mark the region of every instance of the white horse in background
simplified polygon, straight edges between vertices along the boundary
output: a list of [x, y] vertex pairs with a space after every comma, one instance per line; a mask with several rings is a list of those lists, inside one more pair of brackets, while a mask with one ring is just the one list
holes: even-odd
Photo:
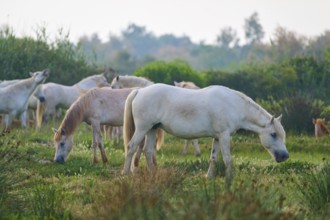
[[[14, 117], [18, 115], [24, 115], [28, 107], [28, 101], [30, 97], [33, 93], [37, 87], [39, 85], [43, 83], [49, 75], [49, 69], [44, 69], [46, 70], [36, 72], [34, 73], [30, 73], [31, 77], [26, 79], [20, 80], [5, 87], [0, 88], [0, 113], [6, 114], [5, 117], [5, 129], [8, 129], [10, 126]], [[26, 120], [21, 117], [23, 125], [23, 127], [26, 127]]]
[[[111, 83], [111, 88], [116, 89], [127, 88], [140, 87], [145, 87], [154, 84], [154, 82], [153, 82], [148, 79], [143, 77], [131, 76], [121, 76], [117, 75], [119, 76], [114, 77]], [[117, 127], [115, 128], [110, 126], [105, 126], [105, 132], [106, 136], [108, 134], [111, 139], [116, 135], [118, 144], [120, 136], [122, 133], [122, 127]], [[139, 157], [140, 156], [136, 157], [135, 164], [138, 164], [139, 158]], [[142, 155], [141, 154], [142, 148], [139, 148], [139, 151], [137, 155]]]
[[154, 84], [153, 82], [143, 77], [129, 76], [117, 76], [112, 80], [111, 85], [111, 87], [114, 89], [124, 88], [141, 87], [145, 87]]
[[[188, 82], [184, 81], [178, 82], [174, 81], [174, 85], [178, 87], [189, 89], [200, 89], [200, 87], [199, 87], [192, 82]], [[194, 147], [195, 156], [200, 156], [201, 154], [200, 149], [198, 143], [198, 139], [193, 139], [191, 140]], [[183, 154], [186, 155], [187, 155], [188, 147], [188, 143], [189, 143], [187, 139], [184, 140], [184, 145]]]
[[187, 89], [161, 84], [155, 84], [150, 86], [132, 91], [126, 100], [124, 116], [124, 133], [125, 155], [126, 158], [122, 174], [128, 174], [132, 172], [131, 162], [138, 145], [146, 135], [145, 151], [147, 159], [147, 165], [150, 170], [154, 169], [153, 159], [156, 136], [156, 128], [163, 128], [166, 132], [185, 139], [192, 139], [204, 137], [213, 137], [213, 144], [210, 159], [210, 163], [207, 175], [210, 178], [215, 176], [216, 166], [218, 159], [219, 151], [221, 150], [226, 169], [226, 180], [231, 180], [233, 176], [230, 149], [230, 135], [239, 129], [245, 129], [258, 133], [262, 144], [268, 152], [272, 155], [276, 162], [282, 162], [290, 157], [285, 145], [285, 132], [280, 122], [282, 116], [275, 118], [250, 98], [242, 93], [222, 86], [211, 86], [199, 90]]
[[[20, 116], [21, 126], [23, 129], [25, 126], [29, 126], [30, 116], [31, 113], [32, 115], [35, 126], [36, 124], [36, 115], [37, 105], [38, 99], [33, 95], [32, 94], [29, 98], [28, 103], [28, 107], [27, 112], [23, 112]], [[15, 80], [5, 80], [0, 82], [0, 88], [6, 87], [6, 86], [15, 84], [21, 80], [17, 79]], [[5, 124], [5, 120], [3, 120], [2, 123]], [[30, 76], [34, 74], [32, 73], [30, 73]], [[4, 117], [9, 117], [5, 115]], [[38, 88], [34, 89], [37, 90], [37, 89]]]
[[68, 109], [72, 104], [83, 92], [92, 88], [99, 87], [110, 86], [103, 74], [99, 74], [97, 75], [93, 75], [86, 78], [77, 83], [72, 86], [67, 86], [55, 83], [47, 83], [40, 86], [36, 92], [35, 95], [39, 100], [37, 108], [37, 128], [41, 129], [42, 121], [48, 122], [50, 115], [55, 114], [59, 118], [61, 108]]

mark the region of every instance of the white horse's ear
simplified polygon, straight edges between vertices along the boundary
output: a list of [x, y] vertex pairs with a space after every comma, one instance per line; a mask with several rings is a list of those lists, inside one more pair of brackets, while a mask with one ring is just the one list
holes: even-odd
[[277, 120], [280, 122], [282, 118], [282, 113], [281, 115], [277, 117]]
[[275, 117], [273, 115], [270, 122], [270, 124], [273, 124]]
[[55, 134], [58, 130], [56, 128], [52, 128], [52, 130]]

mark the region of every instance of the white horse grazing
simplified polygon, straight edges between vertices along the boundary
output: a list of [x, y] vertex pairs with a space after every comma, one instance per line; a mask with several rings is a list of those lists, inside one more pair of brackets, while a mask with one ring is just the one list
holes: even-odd
[[130, 76], [117, 76], [112, 80], [111, 85], [111, 86], [113, 89], [124, 88], [141, 87], [145, 87], [154, 84], [153, 82], [147, 79], [142, 77]]
[[[184, 81], [178, 82], [174, 81], [174, 85], [178, 87], [189, 89], [199, 89], [201, 88], [197, 86], [192, 82], [188, 82]], [[200, 156], [201, 154], [200, 149], [198, 143], [198, 139], [192, 139], [192, 143], [194, 147], [195, 156]], [[184, 142], [184, 147], [183, 154], [186, 155], [187, 155], [188, 147], [188, 143], [189, 143], [187, 139], [185, 139]]]
[[76, 84], [72, 86], [67, 86], [55, 83], [47, 83], [40, 86], [34, 95], [39, 99], [37, 110], [37, 127], [40, 128], [42, 124], [42, 121], [48, 122], [50, 114], [59, 114], [61, 108], [68, 109], [75, 100], [81, 95], [81, 91], [88, 90], [97, 87], [110, 86], [103, 74], [96, 75], [90, 76], [82, 80]]
[[[6, 114], [5, 119], [5, 127], [7, 130], [10, 126], [13, 118], [17, 115], [21, 115], [27, 110], [28, 106], [28, 102], [29, 98], [35, 90], [37, 86], [41, 84], [45, 81], [49, 74], [49, 70], [47, 69], [39, 72], [32, 73], [30, 78], [24, 79], [2, 88], [0, 88], [0, 112]], [[21, 120], [25, 121], [26, 124], [26, 120]]]
[[215, 176], [215, 168], [219, 152], [221, 150], [226, 169], [226, 179], [232, 177], [232, 164], [230, 152], [230, 135], [238, 129], [245, 129], [258, 133], [262, 144], [278, 163], [289, 159], [289, 154], [285, 145], [285, 132], [280, 122], [281, 117], [275, 118], [250, 98], [242, 93], [222, 86], [212, 86], [198, 90], [187, 89], [161, 84], [155, 84], [150, 86], [132, 91], [126, 100], [124, 116], [124, 139], [126, 159], [122, 173], [125, 174], [132, 172], [131, 161], [139, 143], [147, 135], [145, 147], [148, 169], [153, 170], [154, 166], [152, 158], [156, 137], [156, 128], [162, 128], [167, 132], [176, 136], [187, 139], [191, 139], [203, 137], [210, 137], [214, 138], [210, 159], [210, 163], [207, 175], [210, 178]]
[[[97, 152], [97, 148], [99, 147], [102, 157], [103, 162], [106, 163], [107, 159], [102, 140], [100, 125], [121, 126], [123, 125], [123, 118], [125, 102], [127, 97], [134, 88], [120, 89], [114, 90], [110, 88], [96, 88], [91, 90], [90, 90], [85, 94], [79, 97], [77, 101], [75, 101], [67, 111], [65, 116], [58, 130], [54, 130], [55, 132], [54, 139], [56, 151], [54, 161], [61, 163], [65, 162], [66, 159], [72, 148], [73, 144], [72, 140], [75, 131], [79, 124], [84, 121], [92, 126], [93, 131], [94, 163], [98, 163]], [[163, 140], [162, 136], [159, 136], [159, 144]], [[143, 147], [143, 142], [141, 147]]]

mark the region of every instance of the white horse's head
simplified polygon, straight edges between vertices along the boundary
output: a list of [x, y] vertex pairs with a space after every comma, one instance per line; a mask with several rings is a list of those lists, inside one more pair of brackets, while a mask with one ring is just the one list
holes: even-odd
[[67, 136], [64, 129], [59, 130], [55, 129], [52, 130], [55, 132], [54, 139], [55, 147], [56, 151], [55, 153], [54, 162], [60, 163], [64, 163], [66, 160], [73, 146], [72, 135]]
[[111, 83], [111, 88], [116, 89], [120, 89], [124, 87], [121, 81], [120, 82], [120, 78], [121, 77], [117, 76], [115, 77], [114, 77]]
[[45, 70], [32, 73], [30, 73], [31, 77], [32, 79], [33, 77], [34, 82], [36, 82], [38, 84], [44, 83], [44, 82], [47, 78], [49, 75], [49, 71], [50, 70], [46, 69]]
[[265, 126], [259, 133], [260, 139], [262, 144], [266, 149], [273, 157], [276, 161], [277, 162], [282, 162], [288, 159], [289, 158], [289, 154], [286, 148], [285, 143], [285, 132], [280, 122], [282, 115], [277, 118], [273, 117]]

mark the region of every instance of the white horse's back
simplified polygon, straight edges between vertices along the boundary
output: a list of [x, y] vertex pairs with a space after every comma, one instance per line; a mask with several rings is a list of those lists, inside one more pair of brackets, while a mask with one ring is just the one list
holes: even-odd
[[[216, 132], [219, 132], [219, 126], [224, 123], [227, 129], [230, 120], [230, 122], [233, 131], [238, 127], [234, 123], [240, 115], [239, 110], [243, 108], [242, 102], [237, 101], [242, 98], [237, 95], [234, 91], [222, 86], [213, 86], [198, 90], [189, 90], [161, 84], [157, 84], [141, 89], [140, 89], [133, 103], [134, 111], [144, 111], [147, 119], [151, 114], [154, 119], [153, 123], [162, 122], [161, 126], [166, 131], [182, 138], [193, 138], [214, 136]], [[151, 108], [146, 108], [148, 101], [151, 102], [153, 107], [159, 110], [155, 111]], [[239, 111], [234, 113], [233, 115], [231, 109], [236, 109]], [[159, 97], [159, 99], [154, 99], [154, 97]], [[223, 114], [218, 114], [219, 112], [223, 112]]]
[[43, 120], [48, 121], [50, 115], [60, 112], [60, 108], [66, 109], [70, 107], [75, 100], [81, 95], [81, 91], [87, 91], [92, 88], [110, 86], [103, 74], [99, 74], [97, 75], [93, 75], [85, 78], [80, 81], [72, 86], [68, 86], [55, 83], [48, 83], [41, 86], [38, 90], [35, 95], [40, 101], [38, 104], [37, 117], [37, 124], [38, 128], [40, 128]]

